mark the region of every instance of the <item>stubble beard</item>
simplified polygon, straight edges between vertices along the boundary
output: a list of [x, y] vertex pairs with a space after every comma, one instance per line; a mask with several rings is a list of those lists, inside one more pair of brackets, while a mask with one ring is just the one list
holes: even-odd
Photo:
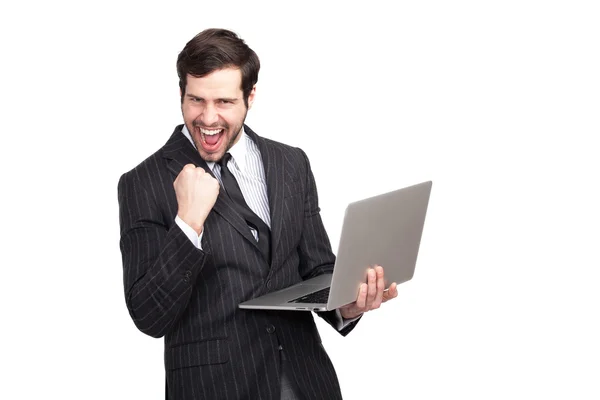
[[[197, 139], [195, 133], [195, 127], [202, 124], [196, 122], [196, 120], [192, 121], [190, 128], [183, 118], [192, 139], [195, 145], [197, 151], [202, 159], [206, 162], [213, 162], [218, 163], [222, 158], [231, 148], [239, 137], [247, 115], [248, 109], [247, 107], [242, 120], [239, 126], [235, 127], [234, 132], [236, 132], [229, 140], [223, 152], [219, 155], [218, 159], [210, 159], [217, 155], [217, 153], [208, 154], [207, 157], [203, 155], [200, 149], [202, 149], [201, 145], [202, 144], [198, 141], [202, 139]], [[220, 125], [225, 131], [224, 136], [229, 130], [230, 124], [224, 123]], [[203, 127], [209, 129], [211, 127]], [[183, 115], [183, 108], [182, 113]]]
[[[243, 123], [235, 128], [234, 132], [236, 132], [228, 141], [224, 149], [220, 155], [219, 153], [203, 154], [203, 153], [200, 141], [202, 139], [194, 133], [196, 132], [195, 128], [197, 125], [194, 120], [191, 127], [188, 126], [188, 131], [190, 131], [190, 135], [201, 158], [206, 162], [213, 162], [217, 163], [220, 161], [224, 154], [228, 152], [235, 143], [240, 135], [242, 129]], [[230, 130], [230, 126], [227, 124], [222, 124], [221, 126], [225, 131], [222, 135], [227, 135]], [[206, 127], [204, 128], [211, 129]]]

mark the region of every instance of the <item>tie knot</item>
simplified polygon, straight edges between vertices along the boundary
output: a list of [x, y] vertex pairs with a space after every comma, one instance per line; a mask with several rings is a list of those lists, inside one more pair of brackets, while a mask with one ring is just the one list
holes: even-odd
[[227, 165], [227, 164], [232, 157], [233, 156], [229, 153], [225, 153], [218, 163], [219, 164], [221, 168], [225, 168]]

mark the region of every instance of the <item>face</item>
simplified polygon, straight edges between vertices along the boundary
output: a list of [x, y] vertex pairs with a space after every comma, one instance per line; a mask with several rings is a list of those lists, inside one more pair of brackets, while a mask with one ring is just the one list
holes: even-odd
[[241, 71], [236, 68], [228, 68], [217, 70], [206, 76], [199, 78], [188, 75], [186, 90], [182, 104], [182, 111], [185, 124], [191, 135], [201, 157], [206, 161], [218, 162], [223, 156], [239, 139], [241, 130], [248, 111], [253, 103], [255, 88], [251, 91], [248, 100], [248, 108], [245, 104], [241, 87]]

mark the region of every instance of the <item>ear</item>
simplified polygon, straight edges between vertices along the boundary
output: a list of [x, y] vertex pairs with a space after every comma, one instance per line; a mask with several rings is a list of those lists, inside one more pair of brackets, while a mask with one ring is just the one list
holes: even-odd
[[251, 108], [254, 101], [255, 94], [256, 90], [256, 84], [252, 89], [248, 97], [248, 109], [250, 109]]

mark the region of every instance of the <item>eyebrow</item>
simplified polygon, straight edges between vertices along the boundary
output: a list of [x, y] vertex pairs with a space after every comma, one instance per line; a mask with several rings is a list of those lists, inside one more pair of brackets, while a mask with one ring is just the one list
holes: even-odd
[[[216, 100], [224, 101], [235, 102], [239, 100], [238, 98], [232, 98], [225, 97], [221, 98], [217, 98]], [[186, 96], [189, 98], [191, 98], [204, 99], [200, 96], [198, 96], [191, 93], [187, 93]]]

